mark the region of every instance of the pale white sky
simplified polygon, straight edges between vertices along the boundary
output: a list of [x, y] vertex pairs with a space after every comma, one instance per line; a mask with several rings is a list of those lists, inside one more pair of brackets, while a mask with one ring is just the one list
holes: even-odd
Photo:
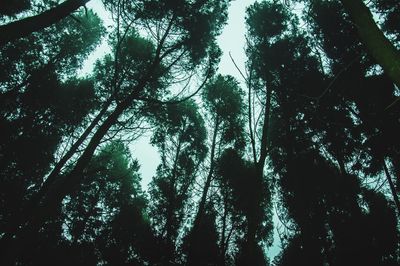
[[244, 69], [246, 58], [244, 50], [245, 46], [245, 35], [246, 31], [245, 20], [245, 12], [247, 7], [257, 1], [253, 0], [236, 0], [232, 1], [228, 11], [229, 13], [227, 24], [224, 28], [222, 34], [218, 38], [218, 44], [222, 50], [223, 54], [219, 67], [219, 72], [225, 75], [229, 74], [235, 77], [240, 81], [243, 81], [237, 70], [231, 61], [228, 53], [231, 52], [232, 55], [240, 69], [244, 72]]

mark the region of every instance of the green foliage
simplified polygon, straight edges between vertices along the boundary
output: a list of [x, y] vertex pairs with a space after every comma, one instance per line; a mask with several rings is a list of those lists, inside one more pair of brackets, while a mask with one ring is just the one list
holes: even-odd
[[[141, 80], [145, 79], [146, 70], [150, 68], [154, 55], [154, 47], [151, 41], [141, 37], [136, 33], [131, 31], [119, 44], [115, 43], [112, 47], [116, 47], [113, 55], [109, 54], [102, 59], [97, 61], [94, 70], [94, 76], [97, 82], [98, 87], [97, 92], [100, 97], [106, 98], [113, 97], [120, 101], [128, 96], [135, 88]], [[149, 84], [148, 89], [143, 94], [155, 97], [164, 86], [158, 82], [154, 82], [154, 84]]]
[[[157, 110], [154, 115], [154, 122], [157, 127], [152, 138], [151, 143], [159, 147], [163, 147], [166, 142], [170, 140], [172, 136], [176, 136], [177, 140], [181, 142], [182, 150], [187, 150], [187, 152], [192, 152], [201, 160], [203, 160], [206, 152], [206, 148], [204, 145], [204, 141], [206, 137], [206, 130], [204, 126], [204, 122], [202, 117], [198, 111], [198, 108], [194, 101], [189, 100], [178, 104], [173, 104], [164, 106]], [[186, 149], [182, 144], [187, 142], [190, 146]], [[175, 143], [176, 146], [179, 143]]]
[[97, 247], [90, 252], [99, 254], [97, 260], [102, 260], [114, 265], [136, 261], [151, 260], [150, 255], [145, 249], [152, 248], [152, 234], [146, 214], [147, 200], [141, 188], [138, 162], [132, 159], [128, 148], [120, 141], [114, 141], [103, 148], [92, 160], [85, 175], [85, 181], [81, 186], [80, 190], [71, 195], [64, 207], [65, 214], [68, 218], [66, 223], [68, 230], [64, 233], [65, 237], [70, 238], [72, 243], [88, 243], [95, 242]]
[[183, 48], [188, 50], [193, 63], [197, 64], [205, 55], [215, 47], [214, 40], [216, 35], [220, 33], [222, 24], [227, 20], [227, 7], [228, 1], [218, 1], [214, 0], [206, 1], [195, 1], [173, 0], [163, 1], [145, 0], [136, 1], [134, 5], [140, 19], [149, 20], [161, 20], [166, 18], [170, 19], [170, 14], [175, 20], [175, 25], [179, 38], [177, 41]]
[[[355, 176], [347, 175], [342, 175], [317, 154], [309, 153], [297, 158], [287, 164], [287, 172], [280, 181], [286, 206], [288, 206], [288, 214], [297, 224], [297, 232], [290, 241], [287, 247], [281, 255], [280, 265], [289, 265], [295, 261], [303, 263], [312, 263], [316, 264], [325, 263], [332, 265], [342, 265], [348, 263], [372, 263], [378, 265], [387, 265], [381, 263], [392, 263], [396, 248], [398, 239], [395, 214], [383, 195], [377, 193], [367, 189], [361, 189], [359, 182]], [[375, 204], [381, 205], [382, 214], [386, 217], [384, 221], [376, 216]]]
[[231, 76], [226, 76], [218, 75], [206, 85], [202, 93], [203, 102], [210, 118], [213, 122], [214, 130], [220, 131], [222, 144], [228, 144], [234, 142], [236, 147], [240, 149], [244, 147], [243, 130], [244, 125], [243, 114], [244, 105], [243, 100], [243, 93], [237, 81]]
[[[245, 160], [234, 149], [226, 149], [218, 162], [218, 175], [220, 176], [223, 186], [229, 188], [232, 192], [232, 201], [237, 210], [244, 214], [249, 219], [253, 221], [257, 224], [261, 224], [265, 221], [267, 212], [267, 202], [264, 201], [269, 198], [267, 194], [268, 192], [267, 185], [263, 179], [258, 178], [256, 170], [253, 164]], [[259, 228], [258, 239], [268, 242], [271, 241], [269, 234], [272, 225], [268, 223], [264, 223], [264, 228]]]
[[289, 14], [287, 10], [283, 5], [265, 1], [257, 2], [249, 7], [246, 12], [247, 16], [246, 19], [246, 23], [248, 26], [248, 34], [251, 36], [256, 36], [261, 40], [280, 36], [286, 31], [289, 18]]

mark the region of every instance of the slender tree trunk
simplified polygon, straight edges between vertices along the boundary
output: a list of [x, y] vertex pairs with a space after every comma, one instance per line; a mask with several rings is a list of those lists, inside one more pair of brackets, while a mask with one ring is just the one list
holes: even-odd
[[[263, 179], [263, 171], [265, 162], [268, 152], [268, 133], [270, 121], [271, 103], [271, 99], [272, 93], [271, 89], [266, 88], [267, 95], [266, 95], [264, 115], [263, 122], [262, 134], [260, 148], [260, 156], [254, 167], [256, 172], [254, 178], [261, 180]], [[258, 226], [256, 219], [253, 215], [247, 215], [247, 220], [246, 244], [245, 249], [246, 259], [248, 263], [252, 262], [255, 257], [255, 250], [257, 247], [256, 237]]]
[[379, 28], [375, 22], [369, 9], [362, 0], [340, 0], [351, 17], [358, 30], [359, 35], [369, 52], [376, 61], [383, 69], [396, 85], [396, 86], [400, 88], [400, 53]]
[[[256, 174], [255, 178], [262, 180], [263, 178], [263, 172], [264, 166], [268, 151], [268, 133], [270, 120], [271, 104], [271, 97], [272, 91], [269, 89], [267, 89], [267, 94], [266, 98], [264, 115], [262, 133], [260, 149], [260, 156], [255, 166]], [[253, 221], [252, 217], [248, 217], [248, 225], [247, 240], [250, 245], [255, 242], [257, 227], [256, 223]]]
[[43, 197], [48, 191], [50, 185], [54, 183], [59, 175], [61, 170], [66, 164], [68, 161], [75, 153], [82, 144], [87, 138], [94, 128], [95, 128], [109, 108], [112, 102], [112, 97], [107, 100], [102, 109], [92, 121], [79, 138], [75, 142], [68, 151], [60, 160], [55, 166], [43, 184], [39, 192], [38, 193], [39, 199]]
[[225, 244], [226, 233], [227, 219], [228, 213], [228, 209], [227, 211], [228, 204], [227, 200], [224, 200], [224, 212], [222, 218], [222, 230], [220, 240], [220, 266], [225, 266], [226, 262], [226, 261], [225, 257], [227, 248]]
[[252, 109], [252, 105], [253, 107], [251, 100], [252, 102], [251, 93], [251, 78], [252, 80], [251, 74], [249, 78], [248, 89], [248, 122], [250, 138], [251, 146], [253, 157], [253, 161], [256, 165], [257, 161], [257, 153], [256, 148], [254, 134], [253, 129], [253, 125], [252, 118], [253, 120]]
[[63, 19], [69, 15], [80, 7], [85, 5], [90, 0], [67, 0], [62, 3], [38, 15], [29, 17], [0, 26], [0, 47], [8, 42], [13, 41], [19, 38], [27, 36], [32, 33], [39, 31], [52, 25]]
[[175, 156], [172, 174], [169, 186], [169, 196], [170, 196], [166, 220], [166, 236], [167, 252], [166, 250], [167, 255], [164, 262], [165, 265], [170, 265], [174, 261], [175, 245], [173, 238], [173, 228], [175, 208], [175, 197], [177, 197], [175, 190], [176, 177], [177, 173], [178, 163], [179, 157], [181, 150], [181, 136], [179, 136], [178, 145], [177, 150]]
[[205, 207], [207, 196], [211, 183], [214, 171], [215, 165], [215, 153], [217, 134], [218, 136], [219, 121], [218, 114], [215, 120], [214, 130], [212, 139], [212, 143], [210, 155], [210, 167], [202, 193], [201, 199], [199, 203], [198, 211], [196, 215], [193, 227], [195, 231], [197, 227], [200, 224], [205, 212]]
[[396, 182], [396, 191], [399, 192], [400, 192], [400, 156], [396, 155], [392, 155], [391, 157], [391, 161], [393, 165], [394, 169], [394, 171]]
[[144, 84], [140, 84], [134, 91], [131, 95], [126, 98], [123, 102], [118, 105], [115, 109], [100, 126], [95, 133], [84, 151], [77, 161], [76, 165], [67, 177], [61, 180], [54, 185], [52, 189], [48, 191], [43, 204], [47, 210], [48, 208], [52, 209], [53, 204], [60, 204], [63, 198], [67, 195], [79, 184], [82, 177], [83, 172], [90, 161], [96, 149], [100, 143], [102, 139], [107, 133], [109, 129], [113, 126], [119, 117], [132, 103], [135, 98], [140, 94], [141, 90], [144, 86]]
[[340, 171], [342, 175], [345, 175], [347, 173], [344, 160], [343, 158], [344, 157], [340, 155], [338, 151], [337, 154], [338, 154], [336, 158], [339, 165]]
[[383, 162], [383, 166], [386, 177], [389, 184], [390, 189], [393, 197], [393, 199], [395, 203], [399, 214], [400, 214], [400, 203], [393, 181], [387, 166], [384, 157], [382, 161]]
[[262, 174], [265, 161], [267, 156], [268, 140], [268, 133], [270, 121], [270, 117], [271, 107], [270, 108], [271, 102], [271, 96], [272, 92], [271, 89], [266, 88], [267, 92], [266, 98], [264, 115], [262, 133], [260, 149], [260, 156], [258, 161], [256, 165], [257, 171], [262, 173], [260, 174]]

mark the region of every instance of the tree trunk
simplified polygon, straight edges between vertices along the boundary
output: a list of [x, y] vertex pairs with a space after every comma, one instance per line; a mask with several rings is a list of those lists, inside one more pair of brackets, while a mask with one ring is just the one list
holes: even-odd
[[400, 203], [393, 181], [387, 166], [384, 157], [382, 161], [383, 162], [383, 166], [386, 177], [389, 184], [390, 189], [393, 197], [393, 199], [397, 208], [399, 215], [400, 213]]
[[266, 88], [266, 94], [267, 92], [266, 98], [264, 115], [262, 133], [260, 149], [260, 156], [258, 161], [256, 165], [257, 170], [259, 173], [261, 168], [261, 174], [262, 174], [265, 161], [267, 156], [268, 136], [268, 132], [270, 120], [270, 116], [271, 108], [270, 109], [271, 101], [271, 96], [272, 92], [271, 89]]
[[[343, 157], [344, 156], [338, 155], [336, 157], [336, 161], [337, 160], [339, 166], [340, 172], [342, 175], [346, 175], [347, 173], [344, 160]], [[339, 154], [341, 153], [337, 152], [337, 154]]]
[[215, 156], [216, 141], [218, 133], [219, 122], [218, 115], [217, 116], [215, 120], [214, 130], [212, 139], [212, 143], [210, 155], [210, 167], [206, 180], [202, 193], [202, 195], [201, 199], [199, 203], [198, 211], [196, 215], [193, 227], [195, 231], [197, 227], [200, 224], [205, 212], [205, 207], [207, 196], [211, 183], [214, 170], [215, 164], [214, 160]]
[[[256, 172], [254, 178], [261, 180], [263, 179], [263, 171], [265, 162], [268, 152], [268, 132], [270, 121], [271, 103], [271, 99], [272, 93], [271, 89], [266, 88], [266, 94], [265, 107], [262, 132], [260, 148], [260, 156], [258, 160], [255, 165], [255, 170]], [[255, 255], [255, 250], [258, 246], [256, 239], [257, 232], [259, 225], [253, 215], [249, 215], [245, 218], [247, 219], [247, 223], [246, 242], [245, 251], [247, 263], [253, 262]]]
[[375, 22], [369, 8], [364, 4], [362, 0], [340, 0], [351, 17], [358, 30], [359, 35], [371, 55], [396, 85], [396, 86], [400, 88], [400, 53], [390, 41], [386, 38], [384, 34], [379, 28]]
[[252, 151], [253, 157], [253, 161], [256, 165], [257, 161], [257, 153], [256, 148], [254, 134], [253, 129], [253, 125], [252, 118], [253, 120], [252, 109], [252, 105], [253, 107], [251, 100], [252, 102], [251, 93], [251, 75], [249, 79], [248, 90], [248, 124], [249, 128], [250, 140]]
[[393, 165], [395, 178], [396, 182], [396, 192], [400, 192], [400, 156], [393, 154], [391, 157], [391, 161]]
[[39, 200], [47, 193], [49, 188], [56, 180], [59, 175], [61, 170], [72, 156], [73, 156], [95, 127], [100, 121], [110, 106], [112, 102], [113, 96], [107, 100], [102, 109], [93, 120], [78, 139], [75, 142], [68, 151], [60, 160], [55, 166], [43, 184], [39, 191], [37, 196]]
[[181, 150], [182, 140], [181, 142], [182, 137], [180, 135], [178, 138], [178, 145], [175, 156], [170, 183], [169, 184], [169, 202], [167, 211], [166, 222], [165, 231], [166, 229], [166, 255], [164, 265], [170, 265], [174, 263], [175, 257], [175, 239], [173, 239], [174, 234], [173, 230], [174, 217], [176, 205], [175, 200], [177, 196], [175, 191], [176, 179], [178, 167], [178, 163], [179, 157]]
[[5, 25], [0, 26], [0, 46], [1, 46], [11, 41], [13, 41], [19, 38], [27, 36], [32, 33], [39, 31], [52, 25], [63, 19], [69, 15], [80, 7], [85, 5], [90, 0], [67, 0], [62, 3], [40, 14], [12, 22]]
[[222, 227], [220, 239], [220, 258], [219, 265], [221, 266], [225, 266], [226, 264], [226, 259], [225, 259], [227, 247], [225, 244], [226, 238], [227, 217], [228, 215], [228, 202], [225, 198], [224, 203], [224, 212], [222, 218]]

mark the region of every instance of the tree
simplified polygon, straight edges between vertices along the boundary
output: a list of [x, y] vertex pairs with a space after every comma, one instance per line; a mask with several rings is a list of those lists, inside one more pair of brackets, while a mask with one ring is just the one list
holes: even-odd
[[[6, 23], [0, 29], [44, 19], [45, 23], [31, 28], [20, 37], [0, 44], [0, 189], [0, 245], [2, 265], [219, 265], [397, 265], [400, 259], [398, 217], [400, 206], [399, 105], [395, 104], [399, 89], [367, 44], [371, 33], [379, 34], [395, 47], [399, 45], [400, 4], [393, 0], [375, 0], [368, 3], [326, 0], [316, 1], [259, 1], [247, 8], [246, 69], [241, 73], [247, 87], [245, 93], [234, 77], [218, 75], [216, 67], [221, 53], [215, 40], [226, 20], [229, 1], [203, 0], [196, 1], [168, 0], [102, 1], [114, 24], [106, 31], [93, 11], [66, 12], [65, 6], [79, 2], [68, 0], [60, 5], [46, 1], [6, 0], [7, 6], [0, 6], [1, 20]], [[141, 149], [133, 150], [132, 142], [144, 133], [151, 133], [151, 144], [157, 147], [161, 161], [147, 191], [142, 189], [139, 165], [130, 152], [141, 153]], [[77, 72], [104, 35], [107, 39], [111, 51], [96, 61], [93, 72], [83, 78]], [[276, 244], [275, 229], [279, 236], [282, 250], [274, 260], [266, 255], [269, 247]], [[65, 15], [52, 22], [45, 17], [53, 12]], [[372, 23], [381, 28], [365, 33]], [[380, 18], [374, 23], [371, 13]]]
[[202, 220], [198, 225], [199, 226], [193, 228], [186, 236], [184, 240], [183, 249], [186, 255], [186, 260], [185, 265], [217, 265], [220, 255], [218, 244], [218, 234], [215, 223], [216, 215], [213, 206], [206, 206], [204, 212]]
[[[301, 263], [339, 265], [365, 263], [373, 263], [377, 265], [390, 265], [396, 261], [396, 244], [398, 236], [396, 225], [396, 217], [393, 209], [383, 195], [377, 193], [367, 189], [361, 189], [356, 176], [343, 175], [331, 166], [315, 152], [304, 153], [298, 157], [294, 157], [292, 162], [287, 162], [286, 173], [281, 179], [281, 183], [285, 204], [288, 208], [288, 212], [295, 222], [296, 228], [293, 236], [289, 238], [287, 246], [283, 251], [279, 260], [279, 265], [291, 265], [295, 263]], [[376, 205], [380, 206], [381, 215], [384, 215], [385, 219], [376, 219]], [[362, 198], [362, 207], [357, 201]]]
[[[149, 222], [146, 216], [146, 207], [147, 201], [140, 185], [140, 176], [138, 172], [139, 167], [137, 161], [132, 159], [127, 147], [120, 141], [113, 141], [101, 149], [99, 153], [95, 155], [89, 166], [80, 190], [70, 195], [64, 202], [59, 214], [53, 218], [55, 224], [49, 223], [45, 226], [46, 230], [36, 233], [36, 245], [23, 255], [22, 263], [29, 265], [58, 263], [64, 265], [72, 263], [79, 265], [96, 265], [101, 262], [116, 264], [133, 263], [139, 264], [145, 260], [151, 259], [147, 250], [153, 248], [153, 238]], [[53, 231], [49, 230], [51, 226], [59, 228]]]
[[[244, 141], [243, 114], [242, 116], [243, 107], [242, 92], [237, 81], [231, 76], [226, 76], [218, 75], [209, 81], [204, 88], [202, 92], [202, 99], [205, 107], [207, 120], [208, 121], [210, 150], [206, 168], [204, 172], [205, 178], [201, 193], [197, 211], [195, 215], [192, 227], [186, 238], [186, 247], [188, 255], [188, 262], [193, 264], [196, 260], [200, 264], [199, 258], [202, 257], [196, 249], [201, 246], [207, 247], [215, 251], [216, 239], [213, 234], [214, 230], [211, 225], [215, 221], [207, 220], [203, 221], [203, 219], [212, 219], [208, 216], [213, 212], [213, 208], [219, 208], [216, 201], [209, 196], [211, 195], [220, 194], [223, 188], [211, 189], [217, 177], [216, 172], [216, 166], [222, 151], [230, 147], [234, 147], [241, 150], [244, 145]], [[227, 240], [225, 235], [219, 239], [220, 248], [219, 255], [212, 256], [207, 259], [209, 263], [218, 263], [218, 260], [225, 260], [224, 244]], [[208, 233], [205, 228], [209, 228], [211, 234], [208, 239], [204, 236]], [[208, 205], [208, 213], [205, 212]], [[223, 227], [222, 231], [227, 230]], [[203, 222], [208, 224], [203, 225]], [[226, 224], [221, 226], [226, 227]], [[211, 242], [204, 242], [207, 240]]]
[[[271, 130], [272, 124], [271, 119], [274, 103], [273, 98], [279, 85], [277, 77], [272, 69], [279, 62], [275, 62], [271, 66], [266, 59], [272, 57], [278, 61], [286, 59], [286, 54], [281, 51], [275, 54], [270, 53], [271, 48], [280, 50], [284, 44], [280, 42], [279, 37], [284, 34], [287, 23], [288, 14], [282, 5], [267, 2], [262, 2], [251, 5], [247, 10], [246, 22], [248, 29], [248, 46], [246, 51], [248, 58], [247, 67], [249, 75], [246, 82], [249, 89], [248, 94], [248, 120], [252, 157], [253, 173], [249, 174], [254, 180], [251, 182], [255, 191], [258, 195], [251, 199], [264, 210], [254, 209], [248, 217], [248, 226], [247, 239], [243, 247], [243, 252], [241, 255], [241, 263], [245, 264], [253, 258], [260, 257], [259, 261], [253, 263], [263, 264], [263, 253], [257, 243], [260, 239], [267, 241], [271, 234], [272, 229], [271, 206], [272, 201], [271, 196], [271, 186], [268, 179], [264, 175], [264, 169], [271, 146]], [[261, 99], [258, 106], [255, 105], [254, 97]], [[264, 19], [267, 17], [271, 18], [273, 23]], [[263, 123], [258, 123], [260, 118]], [[259, 117], [255, 118], [257, 112]], [[258, 138], [259, 143], [255, 143]], [[260, 186], [264, 189], [259, 190]]]
[[114, 141], [103, 148], [93, 159], [89, 165], [85, 181], [80, 190], [71, 195], [69, 200], [65, 207], [66, 223], [70, 229], [66, 234], [70, 234], [73, 243], [90, 243], [94, 241], [98, 247], [96, 251], [101, 254], [97, 261], [105, 261], [111, 264], [139, 264], [152, 259], [149, 250], [154, 247], [153, 237], [146, 211], [147, 205], [147, 200], [141, 188], [138, 162], [132, 159], [126, 146], [120, 141]]
[[204, 143], [206, 136], [206, 132], [203, 119], [200, 115], [194, 102], [189, 100], [185, 102], [175, 105], [168, 105], [156, 113], [156, 123], [157, 127], [152, 138], [152, 144], [156, 145], [160, 150], [161, 158], [161, 163], [157, 169], [157, 174], [153, 179], [150, 188], [151, 212], [152, 222], [164, 246], [164, 251], [162, 263], [166, 265], [171, 265], [180, 260], [180, 255], [176, 253], [178, 245], [179, 236], [184, 225], [184, 219], [187, 215], [185, 212], [187, 201], [191, 195], [191, 191], [199, 166], [204, 159], [207, 150]]
[[[262, 69], [259, 74], [273, 91], [272, 106], [270, 122], [269, 143], [273, 148], [269, 153], [271, 165], [278, 178], [275, 188], [281, 203], [287, 209], [277, 208], [283, 224], [286, 228], [282, 237], [285, 248], [276, 263], [280, 265], [291, 265], [295, 263], [320, 265], [326, 263], [332, 265], [354, 264], [372, 262], [376, 264], [397, 263], [396, 243], [397, 239], [396, 219], [393, 208], [384, 196], [361, 184], [366, 179], [368, 163], [358, 162], [362, 169], [356, 167], [358, 158], [368, 158], [373, 162], [381, 165], [380, 156], [369, 157], [370, 152], [363, 142], [362, 137], [368, 134], [353, 116], [359, 114], [350, 103], [361, 104], [362, 94], [352, 95], [362, 83], [363, 95], [366, 88], [384, 84], [388, 94], [376, 95], [375, 102], [393, 93], [393, 87], [388, 86], [382, 77], [372, 86], [372, 77], [366, 77], [367, 70], [373, 65], [354, 34], [355, 30], [340, 13], [336, 2], [322, 1], [310, 5], [313, 22], [308, 28], [315, 40], [308, 40], [307, 34], [296, 28], [295, 16], [290, 17], [285, 9], [274, 3], [261, 3], [264, 13], [253, 12], [253, 16], [265, 22], [254, 23], [250, 32], [263, 32], [251, 44], [252, 58], [257, 64], [250, 65], [256, 72], [258, 67]], [[378, 221], [368, 212], [375, 203], [375, 199], [380, 203], [387, 221], [391, 221], [384, 226], [389, 230], [374, 230], [363, 228], [362, 224], [373, 224]], [[385, 248], [377, 252], [372, 252], [376, 234], [387, 238]], [[383, 171], [381, 166], [374, 174], [377, 179]], [[311, 42], [316, 43], [321, 50], [312, 50]], [[332, 30], [341, 24], [341, 31]], [[327, 60], [320, 65], [322, 56]], [[261, 16], [256, 14], [269, 14], [269, 16]], [[353, 254], [369, 254], [363, 256]], [[362, 204], [356, 199], [362, 199]], [[359, 82], [364, 79], [366, 83]]]
[[207, 197], [215, 171], [215, 164], [218, 159], [218, 154], [224, 149], [231, 146], [241, 149], [243, 144], [243, 124], [242, 113], [243, 105], [241, 91], [236, 80], [230, 76], [225, 76], [218, 75], [206, 85], [202, 92], [202, 96], [208, 115], [210, 123], [211, 131], [210, 161], [207, 174], [194, 224], [195, 228], [199, 222], [200, 224], [203, 215]]
[[[183, 2], [178, 5], [169, 5], [165, 7], [163, 3], [157, 3], [150, 1], [142, 1], [139, 6], [135, 3], [132, 7], [140, 18], [136, 22], [136, 26], [151, 25], [164, 26], [157, 36], [152, 36], [155, 46], [150, 58], [145, 63], [142, 74], [131, 91], [122, 99], [116, 103], [106, 116], [93, 132], [90, 140], [76, 161], [75, 165], [68, 174], [54, 182], [43, 198], [40, 205], [34, 210], [37, 214], [34, 220], [30, 221], [29, 230], [35, 230], [40, 227], [51, 213], [58, 208], [65, 196], [73, 191], [80, 183], [82, 174], [98, 146], [104, 137], [118, 120], [131, 106], [133, 102], [142, 98], [147, 99], [152, 96], [151, 85], [162, 80], [167, 83], [169, 74], [174, 73], [190, 74], [190, 71], [195, 71], [203, 66], [206, 78], [212, 70], [214, 62], [218, 55], [214, 42], [215, 36], [218, 32], [218, 25], [224, 21], [226, 17], [224, 11], [226, 6], [225, 2], [214, 2], [210, 1], [199, 4]], [[204, 31], [194, 30], [193, 25], [195, 21], [201, 25]], [[126, 29], [129, 29], [131, 24], [125, 21]]]
[[[75, 79], [75, 74], [82, 61], [99, 41], [103, 31], [99, 18], [92, 13], [82, 18], [80, 25], [73, 20], [66, 20], [39, 35], [20, 40], [1, 49], [0, 56], [4, 66], [1, 71], [0, 85], [1, 119], [0, 126], [3, 133], [0, 146], [1, 170], [1, 192], [2, 216], [1, 231], [6, 234], [2, 238], [3, 243], [14, 234], [19, 222], [30, 216], [31, 203], [52, 163], [56, 160], [57, 151], [65, 137], [75, 132], [84, 123], [88, 113], [95, 109], [96, 102], [93, 81], [89, 79]], [[57, 48], [49, 44], [49, 42], [58, 43]], [[27, 46], [30, 42], [35, 43], [29, 50]], [[84, 25], [84, 29], [79, 28]]]
[[[396, 100], [394, 93], [396, 89], [388, 77], [378, 72], [371, 75], [366, 74], [372, 69], [376, 68], [375, 61], [368, 56], [357, 38], [356, 30], [352, 24], [342, 16], [342, 7], [336, 3], [323, 2], [312, 6], [314, 15], [312, 22], [315, 34], [322, 42], [324, 50], [332, 63], [332, 67], [335, 77], [329, 84], [326, 90], [316, 99], [320, 102], [325, 101], [328, 93], [332, 96], [331, 92], [335, 92], [336, 106], [341, 105], [340, 110], [336, 108], [336, 118], [341, 111], [342, 122], [351, 129], [352, 136], [346, 140], [337, 138], [336, 143], [349, 142], [350, 139], [358, 140], [349, 145], [350, 149], [344, 157], [345, 161], [350, 161], [352, 157], [357, 156], [367, 161], [364, 168], [360, 162], [352, 168], [362, 169], [364, 173], [376, 175], [384, 169], [384, 162], [387, 158], [392, 162], [394, 170], [398, 172], [398, 156], [393, 152], [397, 145], [393, 134], [398, 134], [398, 126], [396, 122], [398, 106], [394, 106], [389, 109], [385, 109], [388, 105]], [[332, 29], [340, 23], [345, 30], [340, 33], [333, 33]], [[390, 186], [393, 199], [398, 202], [394, 186]], [[358, 120], [359, 126], [351, 126], [354, 116]], [[356, 146], [358, 155], [350, 155], [349, 152]], [[328, 12], [335, 15], [328, 20], [325, 16]], [[362, 144], [361, 134], [369, 140]], [[393, 182], [390, 175], [385, 174], [388, 179], [389, 184]], [[381, 88], [379, 92], [375, 91], [376, 86]], [[351, 107], [351, 102], [354, 102], [355, 106]], [[340, 88], [349, 88], [344, 90]]]
[[[241, 237], [237, 237], [237, 245], [239, 249], [236, 254], [235, 263], [237, 265], [266, 265], [268, 262], [264, 255], [264, 249], [258, 244], [267, 242], [270, 234], [270, 224], [266, 223], [265, 219], [267, 207], [268, 191], [264, 180], [259, 178], [257, 171], [253, 163], [242, 158], [243, 155], [232, 149], [226, 149], [220, 159], [218, 166], [218, 171], [221, 181], [225, 188], [230, 190], [229, 192], [235, 211], [239, 213], [243, 218], [238, 221], [242, 224], [233, 230], [241, 230]], [[251, 230], [255, 227], [257, 231], [253, 236]]]

